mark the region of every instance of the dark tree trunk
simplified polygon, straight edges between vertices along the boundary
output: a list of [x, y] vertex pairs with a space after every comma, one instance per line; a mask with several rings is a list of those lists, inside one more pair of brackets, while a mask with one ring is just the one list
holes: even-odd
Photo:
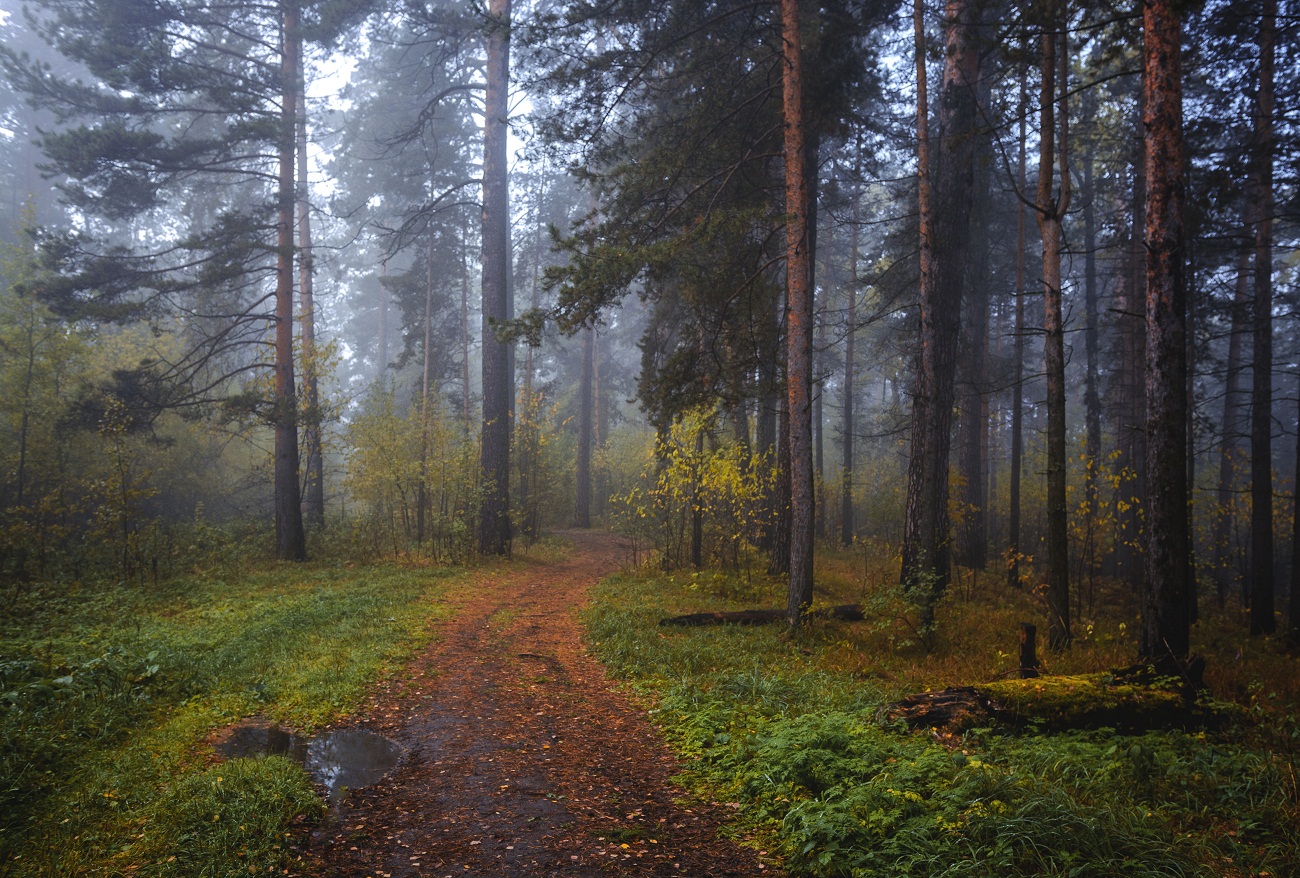
[[1096, 253], [1097, 243], [1094, 170], [1096, 99], [1094, 92], [1090, 91], [1084, 95], [1083, 185], [1085, 352], [1086, 358], [1085, 387], [1085, 530], [1082, 562], [1087, 576], [1090, 605], [1094, 591], [1098, 497], [1098, 474], [1101, 450], [1101, 405], [1098, 380], [1099, 364], [1099, 326]]
[[512, 385], [509, 345], [497, 339], [496, 328], [510, 317], [508, 279], [511, 254], [509, 240], [507, 128], [511, 0], [491, 0], [488, 8], [486, 82], [484, 111], [485, 123], [482, 267], [483, 346], [482, 359], [483, 426], [481, 455], [483, 491], [479, 525], [479, 549], [482, 554], [505, 554], [510, 540], [509, 491]]
[[813, 307], [811, 283], [808, 176], [805, 165], [805, 120], [802, 98], [801, 42], [798, 0], [781, 0], [781, 13], [784, 62], [782, 68], [786, 202], [787, 280], [786, 315], [787, 339], [786, 376], [790, 466], [790, 556], [787, 612], [790, 625], [797, 625], [812, 603], [813, 576], [814, 499], [812, 445], [812, 331]]
[[576, 472], [576, 486], [575, 527], [589, 528], [591, 524], [591, 504], [592, 490], [591, 467], [593, 439], [593, 398], [595, 355], [595, 328], [590, 325], [583, 330], [583, 350], [579, 389], [579, 415]]
[[306, 453], [306, 479], [305, 502], [307, 521], [315, 527], [323, 527], [325, 522], [322, 434], [322, 414], [320, 404], [318, 382], [320, 367], [316, 345], [314, 298], [314, 261], [310, 214], [310, 192], [309, 187], [304, 64], [300, 36], [296, 38], [297, 64], [296, 87], [297, 220], [298, 224], [300, 317], [304, 389], [306, 397], [304, 446]]
[[[1009, 533], [1007, 566], [1008, 584], [1011, 588], [1021, 588], [1020, 562], [1021, 476], [1023, 456], [1023, 369], [1024, 364], [1026, 229], [1024, 203], [1017, 199], [1017, 233], [1015, 259], [1015, 309], [1013, 339], [1013, 374], [1011, 418], [1008, 528]], [[1018, 140], [1017, 193], [1024, 193], [1026, 188], [1027, 142], [1026, 132], [1028, 107], [1027, 94], [1027, 71], [1022, 67], [1019, 90], [1019, 131]]]
[[[1044, 319], [1044, 356], [1047, 390], [1047, 573], [1048, 577], [1049, 649], [1063, 650], [1071, 640], [1069, 593], [1068, 520], [1066, 480], [1066, 439], [1064, 329], [1061, 280], [1062, 223], [1068, 208], [1071, 190], [1068, 162], [1068, 54], [1066, 47], [1064, 0], [1049, 2], [1041, 53], [1040, 158], [1036, 205], [1043, 249]], [[1053, 193], [1053, 178], [1059, 165], [1060, 179], [1059, 195]]]
[[[968, 275], [964, 292], [961, 360], [962, 386], [958, 434], [958, 466], [962, 515], [957, 542], [957, 563], [981, 571], [987, 564], [987, 508], [986, 496], [988, 415], [986, 362], [989, 318], [989, 214], [992, 159], [991, 141], [981, 137], [975, 168], [970, 237], [970, 257], [973, 269]], [[989, 84], [986, 78], [979, 86], [979, 106], [988, 107]]]
[[1274, 612], [1275, 571], [1272, 496], [1272, 296], [1273, 130], [1274, 95], [1273, 82], [1277, 5], [1276, 0], [1265, 0], [1259, 33], [1260, 60], [1253, 149], [1253, 187], [1258, 212], [1255, 225], [1254, 354], [1252, 394], [1251, 490], [1251, 585], [1250, 634], [1272, 634], [1276, 627]]
[[855, 351], [858, 268], [860, 241], [859, 223], [860, 218], [858, 182], [861, 176], [861, 140], [859, 139], [856, 150], [850, 243], [849, 274], [846, 290], [847, 297], [843, 383], [843, 417], [841, 431], [842, 446], [841, 527], [840, 542], [846, 546], [852, 545], [855, 536], [853, 500], [854, 406]]
[[1142, 98], [1139, 94], [1138, 111], [1139, 136], [1134, 141], [1132, 210], [1126, 270], [1122, 275], [1118, 307], [1120, 347], [1119, 353], [1120, 367], [1117, 377], [1117, 434], [1121, 452], [1116, 462], [1120, 476], [1116, 484], [1116, 549], [1114, 554], [1115, 572], [1135, 588], [1139, 588], [1143, 573], [1143, 562], [1138, 548], [1142, 540], [1141, 498], [1145, 496], [1145, 395], [1141, 378], [1145, 361], [1145, 258], [1143, 247], [1146, 187], [1144, 145], [1140, 133]]
[[297, 61], [299, 40], [297, 6], [288, 2], [283, 15], [282, 96], [278, 178], [277, 263], [275, 301], [274, 440], [274, 500], [276, 531], [276, 555], [277, 559], [299, 561], [306, 559], [305, 538], [300, 497], [296, 394], [294, 371], [294, 261], [293, 246], [295, 178], [294, 173]]
[[932, 627], [934, 604], [949, 580], [948, 472], [955, 371], [977, 136], [977, 85], [979, 77], [979, 53], [975, 38], [976, 12], [969, 0], [949, 0], [945, 8], [946, 50], [940, 97], [938, 150], [933, 184], [944, 210], [932, 210], [930, 151], [926, 101], [922, 6], [918, 0], [914, 8], [918, 77], [918, 191], [920, 218], [920, 337], [913, 406], [901, 570], [901, 584], [919, 606], [922, 629]]
[[1235, 289], [1231, 311], [1221, 429], [1219, 472], [1213, 541], [1215, 554], [1214, 565], [1217, 599], [1221, 607], [1225, 604], [1234, 566], [1233, 550], [1237, 484], [1236, 468], [1245, 431], [1242, 424], [1241, 399], [1242, 342], [1246, 331], [1248, 310], [1251, 306], [1250, 271], [1251, 245], [1244, 239], [1246, 233], [1253, 232], [1252, 214], [1248, 205], [1243, 211], [1243, 242], [1238, 252]]
[[417, 484], [416, 533], [416, 547], [423, 546], [426, 528], [426, 513], [428, 504], [427, 467], [431, 425], [432, 315], [434, 276], [434, 244], [432, 232], [427, 237], [426, 258], [426, 290], [423, 320], [423, 354], [420, 404], [421, 424], [421, 438], [419, 464], [419, 476]]
[[1184, 282], [1183, 183], [1185, 156], [1182, 134], [1181, 21], [1171, 0], [1144, 0], [1143, 70], [1146, 185], [1146, 431], [1147, 435], [1146, 564], [1142, 602], [1141, 658], [1183, 658], [1188, 654], [1190, 621], [1188, 609], [1188, 493], [1186, 461], [1186, 308]]

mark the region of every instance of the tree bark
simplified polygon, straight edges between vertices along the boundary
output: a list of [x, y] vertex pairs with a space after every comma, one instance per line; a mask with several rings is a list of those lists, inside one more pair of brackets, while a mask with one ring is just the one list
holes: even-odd
[[784, 122], [784, 149], [787, 225], [786, 372], [790, 467], [790, 567], [788, 583], [787, 619], [792, 626], [798, 625], [812, 601], [814, 516], [812, 441], [812, 328], [813, 310], [809, 245], [808, 178], [805, 167], [806, 129], [802, 97], [802, 69], [799, 0], [780, 0], [784, 57], [782, 83]]
[[861, 176], [861, 138], [858, 139], [855, 155], [854, 184], [850, 238], [849, 274], [846, 290], [847, 301], [846, 316], [841, 439], [842, 443], [841, 528], [840, 541], [845, 546], [852, 545], [855, 535], [853, 500], [854, 417], [855, 340], [856, 336], [858, 283], [858, 264], [860, 256], [860, 193], [858, 186]]
[[511, 0], [491, 0], [488, 8], [483, 179], [482, 244], [482, 295], [483, 329], [482, 372], [483, 413], [481, 464], [483, 488], [479, 525], [479, 549], [482, 554], [506, 554], [510, 537], [509, 492], [512, 386], [509, 345], [497, 338], [496, 329], [510, 317], [508, 277], [511, 254], [509, 240], [507, 126]]
[[[986, 495], [988, 415], [987, 392], [987, 349], [989, 318], [989, 214], [992, 158], [991, 141], [981, 137], [975, 165], [970, 235], [970, 265], [963, 295], [963, 322], [961, 338], [961, 395], [958, 435], [958, 471], [960, 475], [961, 524], [958, 530], [957, 548], [958, 564], [981, 571], [987, 564], [987, 508]], [[978, 88], [980, 106], [988, 108], [990, 85], [986, 78]]]
[[304, 391], [306, 396], [304, 445], [306, 453], [306, 473], [305, 508], [307, 522], [316, 527], [324, 527], [325, 519], [322, 432], [322, 414], [320, 405], [318, 379], [320, 368], [316, 346], [314, 295], [314, 261], [311, 225], [307, 140], [307, 117], [305, 95], [305, 63], [303, 58], [301, 36], [295, 38], [297, 57], [296, 88], [297, 220], [299, 259], [299, 296], [301, 311], [300, 318]]
[[282, 91], [278, 175], [277, 256], [275, 302], [274, 437], [274, 500], [276, 531], [276, 557], [281, 560], [301, 561], [306, 559], [305, 539], [300, 496], [296, 393], [294, 371], [294, 260], [293, 256], [294, 170], [298, 29], [297, 4], [290, 2], [283, 7]]
[[423, 316], [423, 355], [420, 403], [421, 425], [421, 436], [417, 490], [416, 527], [416, 547], [423, 546], [426, 527], [426, 513], [428, 504], [427, 471], [431, 427], [432, 315], [434, 280], [434, 244], [432, 230], [427, 237], [425, 306]]
[[582, 359], [579, 386], [579, 413], [576, 479], [575, 527], [589, 528], [591, 524], [591, 503], [592, 491], [591, 468], [593, 437], [593, 398], [595, 355], [595, 328], [588, 325], [583, 331]]
[[1085, 444], [1084, 453], [1085, 475], [1085, 529], [1082, 564], [1086, 573], [1090, 606], [1094, 595], [1097, 515], [1098, 509], [1098, 473], [1101, 462], [1101, 404], [1099, 390], [1099, 324], [1097, 278], [1097, 230], [1095, 205], [1096, 189], [1094, 176], [1096, 133], [1096, 92], [1090, 91], [1084, 94], [1083, 178], [1082, 183], [1084, 234], [1084, 299], [1085, 321]]
[[[913, 6], [918, 75], [918, 198], [920, 218], [920, 333], [913, 406], [900, 582], [920, 609], [920, 626], [928, 630], [933, 624], [933, 605], [946, 587], [950, 570], [949, 547], [948, 482], [951, 415], [974, 170], [977, 111], [976, 87], [979, 79], [979, 51], [975, 43], [976, 13], [970, 0], [948, 0], [945, 12], [946, 59], [942, 78], [939, 115], [940, 136], [936, 167], [931, 169], [925, 81], [923, 9], [919, 1]], [[944, 210], [932, 210], [931, 173]]]
[[1243, 210], [1243, 241], [1238, 253], [1234, 296], [1231, 308], [1221, 432], [1219, 471], [1213, 540], [1215, 556], [1214, 565], [1217, 599], [1220, 606], [1224, 606], [1231, 577], [1233, 532], [1236, 504], [1236, 465], [1245, 431], [1242, 424], [1241, 399], [1242, 341], [1246, 331], [1248, 309], [1251, 305], [1250, 274], [1251, 245], [1244, 238], [1254, 230], [1248, 201]]
[[1272, 286], [1273, 151], [1274, 147], [1273, 118], [1275, 100], [1273, 82], [1277, 8], [1277, 0], [1265, 0], [1259, 35], [1260, 59], [1253, 148], [1253, 187], [1258, 212], [1255, 226], [1254, 353], [1252, 394], [1251, 491], [1251, 586], [1250, 635], [1272, 634], [1276, 627], [1274, 612], [1275, 571], [1272, 496]]
[[1146, 194], [1146, 423], [1147, 445], [1146, 544], [1140, 651], [1142, 659], [1185, 658], [1189, 650], [1190, 618], [1188, 607], [1188, 496], [1186, 453], [1186, 317], [1183, 220], [1185, 153], [1182, 135], [1181, 20], [1171, 0], [1144, 0], [1143, 66]]
[[[1023, 456], [1023, 374], [1024, 368], [1026, 225], [1024, 204], [1018, 197], [1016, 210], [1017, 232], [1015, 259], [1015, 309], [1013, 339], [1013, 375], [1011, 415], [1007, 571], [1008, 587], [1019, 590], [1021, 584], [1020, 565], [1021, 476]], [[1027, 70], [1022, 67], [1019, 88], [1019, 131], [1018, 138], [1017, 193], [1024, 193], [1026, 189], [1027, 145]]]
[[[1059, 651], [1068, 646], [1071, 638], [1069, 592], [1068, 525], [1066, 470], [1066, 439], [1064, 329], [1061, 282], [1062, 223], [1070, 202], [1071, 186], [1068, 168], [1068, 54], [1066, 47], [1064, 0], [1048, 2], [1041, 53], [1040, 158], [1036, 205], [1043, 249], [1044, 320], [1044, 357], [1047, 388], [1047, 557], [1048, 646]], [[1059, 165], [1060, 179], [1059, 196], [1053, 193], [1053, 178]]]

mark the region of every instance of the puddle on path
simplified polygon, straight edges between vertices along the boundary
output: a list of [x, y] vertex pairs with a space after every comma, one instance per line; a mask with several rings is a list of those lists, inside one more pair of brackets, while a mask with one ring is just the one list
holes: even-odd
[[309, 739], [289, 732], [275, 724], [257, 723], [242, 723], [232, 727], [214, 746], [216, 753], [224, 759], [269, 755], [283, 755], [303, 765], [314, 780], [326, 786], [330, 803], [337, 803], [345, 789], [357, 789], [375, 783], [395, 767], [404, 751], [400, 745], [376, 733], [362, 729], [343, 729]]

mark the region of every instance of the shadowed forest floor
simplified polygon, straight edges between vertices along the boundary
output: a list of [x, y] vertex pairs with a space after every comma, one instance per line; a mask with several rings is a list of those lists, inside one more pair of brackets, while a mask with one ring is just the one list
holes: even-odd
[[411, 663], [407, 674], [380, 686], [356, 722], [400, 742], [408, 750], [399, 767], [379, 784], [352, 792], [328, 819], [304, 841], [303, 876], [533, 876], [656, 875], [735, 876], [773, 873], [751, 850], [717, 836], [723, 805], [691, 802], [670, 780], [679, 767], [642, 712], [609, 682], [602, 667], [583, 650], [579, 618], [589, 587], [618, 569], [626, 554], [617, 537], [588, 531], [563, 534], [573, 545], [562, 559], [528, 560], [522, 566], [485, 572], [441, 628], [439, 638]]

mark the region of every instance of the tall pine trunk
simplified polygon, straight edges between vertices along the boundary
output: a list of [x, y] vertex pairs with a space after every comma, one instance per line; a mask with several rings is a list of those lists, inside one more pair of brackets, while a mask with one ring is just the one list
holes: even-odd
[[1218, 602], [1221, 607], [1225, 604], [1233, 567], [1234, 527], [1237, 482], [1236, 467], [1245, 431], [1242, 424], [1241, 394], [1242, 348], [1251, 301], [1250, 278], [1250, 264], [1252, 247], [1246, 236], [1253, 232], [1252, 213], [1248, 200], [1243, 210], [1243, 240], [1238, 250], [1234, 296], [1231, 308], [1221, 431], [1219, 471], [1213, 538], [1215, 582]]
[[[1007, 566], [1008, 586], [1019, 589], [1021, 582], [1020, 566], [1021, 474], [1023, 466], [1023, 392], [1026, 276], [1026, 219], [1023, 201], [1017, 199], [1016, 219], [1017, 227], [1015, 262], [1015, 302], [1014, 313], [1010, 455]], [[1019, 88], [1019, 119], [1017, 181], [1017, 193], [1024, 193], [1026, 188], [1027, 152], [1027, 71], [1022, 67]]]
[[594, 424], [594, 412], [595, 330], [594, 326], [587, 326], [582, 333], [582, 357], [579, 388], [579, 412], [576, 483], [575, 526], [581, 528], [589, 528], [591, 524], [592, 476], [591, 470]]
[[[970, 237], [970, 264], [964, 290], [961, 362], [962, 384], [958, 433], [958, 471], [960, 476], [961, 522], [957, 537], [958, 564], [980, 571], [987, 565], [987, 511], [986, 490], [988, 437], [987, 358], [990, 300], [989, 213], [993, 154], [990, 140], [981, 136], [975, 168]], [[988, 107], [990, 83], [985, 79], [979, 86], [980, 107]]]
[[[1069, 579], [1066, 456], [1065, 368], [1061, 257], [1063, 238], [1062, 224], [1070, 202], [1071, 186], [1068, 168], [1068, 54], [1066, 47], [1064, 0], [1048, 2], [1041, 54], [1040, 159], [1036, 205], [1043, 249], [1044, 327], [1044, 358], [1047, 389], [1047, 596], [1049, 620], [1049, 646], [1055, 650], [1065, 649], [1071, 638]], [[1060, 179], [1059, 194], [1053, 193], [1053, 179], [1059, 166]]]
[[853, 543], [855, 535], [853, 496], [854, 433], [854, 381], [855, 377], [858, 280], [858, 264], [860, 256], [860, 221], [861, 137], [858, 138], [855, 153], [854, 182], [850, 236], [849, 276], [846, 288], [846, 315], [841, 438], [842, 442], [841, 529], [840, 542], [847, 547]]
[[1181, 22], [1172, 0], [1146, 0], [1144, 7], [1143, 69], [1146, 187], [1146, 417], [1147, 448], [1146, 543], [1140, 651], [1143, 658], [1187, 657], [1190, 632], [1188, 560], [1189, 548], [1187, 463], [1186, 328], [1183, 218], [1185, 155], [1182, 134]]
[[283, 29], [281, 126], [279, 136], [277, 258], [275, 305], [274, 436], [274, 499], [276, 534], [276, 558], [283, 560], [306, 560], [305, 537], [300, 499], [296, 393], [294, 371], [293, 255], [294, 173], [298, 24], [296, 4], [290, 3], [284, 7]]
[[1272, 494], [1272, 291], [1273, 135], [1274, 91], [1273, 83], [1277, 6], [1276, 0], [1266, 0], [1261, 20], [1259, 39], [1260, 54], [1253, 151], [1252, 187], [1258, 211], [1255, 224], [1254, 307], [1254, 354], [1252, 396], [1251, 489], [1251, 585], [1250, 634], [1272, 634], [1276, 627], [1274, 612], [1275, 573]]
[[306, 454], [305, 508], [307, 521], [315, 527], [324, 527], [325, 518], [322, 431], [322, 416], [319, 394], [320, 363], [316, 346], [314, 291], [314, 258], [311, 226], [307, 139], [307, 118], [305, 92], [305, 64], [302, 54], [302, 42], [299, 36], [294, 39], [297, 56], [296, 138], [297, 172], [296, 189], [299, 260], [299, 297], [301, 312], [300, 318], [304, 392], [306, 397], [304, 415], [304, 446]]
[[[950, 571], [948, 476], [954, 384], [974, 171], [977, 112], [976, 89], [979, 77], [979, 53], [975, 38], [976, 12], [970, 0], [949, 0], [945, 7], [946, 53], [940, 93], [938, 155], [932, 169], [926, 98], [922, 4], [917, 0], [913, 10], [918, 79], [918, 198], [920, 217], [920, 331], [911, 427], [911, 442], [902, 549], [901, 584], [920, 609], [920, 625], [925, 630], [932, 628], [934, 604], [947, 585]], [[931, 200], [937, 200], [943, 209], [935, 210]]]
[[482, 301], [483, 323], [482, 373], [483, 419], [481, 446], [482, 495], [479, 525], [479, 549], [482, 554], [506, 554], [510, 537], [509, 494], [512, 386], [509, 345], [497, 338], [497, 328], [510, 318], [508, 277], [511, 254], [509, 240], [507, 135], [509, 55], [511, 0], [491, 0], [488, 7], [484, 153], [483, 164], [482, 253]]
[[787, 613], [790, 624], [797, 626], [812, 602], [814, 516], [812, 438], [812, 331], [813, 309], [811, 279], [808, 176], [805, 165], [805, 120], [802, 96], [802, 69], [799, 0], [781, 0], [783, 53], [782, 78], [786, 202], [787, 282], [786, 311], [787, 341], [786, 378], [790, 467], [790, 554]]

